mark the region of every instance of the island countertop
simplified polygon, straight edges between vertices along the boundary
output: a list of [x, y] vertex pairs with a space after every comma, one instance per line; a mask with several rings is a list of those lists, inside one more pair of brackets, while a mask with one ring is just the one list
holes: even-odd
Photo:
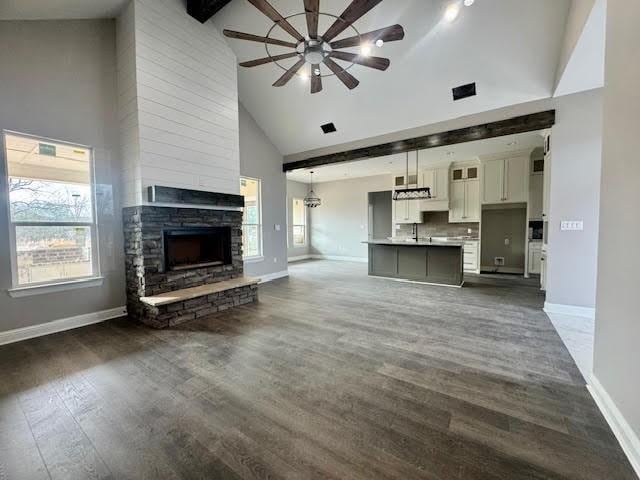
[[435, 246], [458, 247], [463, 247], [465, 242], [460, 240], [422, 240], [414, 241], [400, 240], [379, 239], [369, 240], [362, 242], [363, 243], [371, 245], [382, 245], [405, 246]]

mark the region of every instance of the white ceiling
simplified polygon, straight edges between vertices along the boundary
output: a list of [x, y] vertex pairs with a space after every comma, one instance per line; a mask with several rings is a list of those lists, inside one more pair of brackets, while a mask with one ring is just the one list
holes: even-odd
[[[495, 138], [430, 149], [420, 151], [419, 160], [419, 169], [427, 168], [431, 165], [439, 165], [443, 163], [477, 160], [478, 157], [487, 156], [516, 151], [532, 151], [535, 147], [543, 147], [543, 138], [540, 132], [530, 132], [521, 134]], [[309, 171], [314, 170], [314, 182], [318, 183], [364, 177], [387, 174], [398, 174], [406, 171], [406, 153], [330, 165], [308, 169], [302, 169], [287, 173], [287, 179], [309, 184], [310, 176]], [[415, 171], [415, 152], [409, 152], [409, 172]]]
[[110, 18], [114, 17], [128, 0], [0, 0], [0, 20], [34, 20], [57, 19], [83, 19]]
[[[391, 59], [391, 66], [385, 73], [357, 65], [350, 71], [362, 82], [358, 88], [349, 92], [335, 77], [324, 79], [324, 91], [312, 96], [301, 79], [295, 78], [284, 88], [270, 86], [282, 73], [274, 64], [248, 69], [239, 67], [240, 100], [281, 152], [286, 155], [375, 136], [542, 98], [552, 96], [569, 4], [568, 0], [477, 0], [473, 6], [463, 8], [457, 20], [449, 25], [442, 21], [444, 9], [452, 0], [386, 0], [354, 24], [362, 33], [397, 23], [402, 24], [406, 32], [405, 40], [386, 44], [374, 53]], [[235, 0], [216, 15], [213, 21], [219, 27], [265, 35], [272, 23], [247, 1]], [[240, 61], [265, 57], [264, 46], [256, 43], [227, 39]], [[454, 103], [451, 98], [451, 88], [472, 81], [477, 83], [479, 96]], [[303, 11], [303, 0], [271, 0], [272, 4], [285, 16]], [[321, 0], [321, 11], [340, 15], [350, 0]], [[319, 125], [333, 121], [339, 129], [337, 133], [322, 135]], [[291, 20], [299, 30], [306, 32], [304, 15]], [[290, 40], [286, 32], [277, 32], [279, 38]], [[273, 52], [280, 53], [284, 50], [274, 47]]]

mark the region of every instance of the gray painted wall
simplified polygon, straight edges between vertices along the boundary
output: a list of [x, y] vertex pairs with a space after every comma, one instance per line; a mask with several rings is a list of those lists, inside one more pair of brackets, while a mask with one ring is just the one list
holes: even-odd
[[[292, 202], [294, 198], [303, 198], [308, 194], [309, 185], [287, 179], [287, 226], [292, 225], [293, 220], [292, 209]], [[289, 258], [309, 255], [310, 249], [311, 233], [310, 216], [309, 208], [307, 210], [307, 244], [303, 247], [293, 247], [292, 229], [288, 228], [288, 248], [287, 252]]]
[[640, 82], [640, 64], [637, 60], [637, 47], [640, 37], [637, 21], [640, 16], [640, 2], [630, 2], [623, 0], [609, 0], [608, 5], [604, 105], [602, 183], [600, 209], [600, 226], [595, 333], [594, 374], [608, 393], [636, 435], [640, 437], [640, 384], [638, 370], [640, 363], [640, 315], [638, 307], [638, 273], [640, 269], [640, 250], [637, 246], [640, 235], [640, 216], [637, 209], [640, 204], [640, 114], [640, 93], [638, 89]]
[[[5, 291], [11, 287], [11, 274], [7, 217], [7, 200], [6, 183], [1, 181], [0, 223], [0, 332], [43, 323], [58, 319], [119, 307], [125, 304], [123, 248], [119, 186], [120, 163], [117, 149], [115, 46], [115, 32], [114, 21], [100, 21], [64, 21], [0, 22], [0, 129], [12, 130], [87, 145], [94, 147], [97, 182], [114, 189], [114, 211], [99, 215], [101, 272], [105, 278], [104, 286], [17, 299], [9, 297]], [[0, 151], [0, 177], [6, 177], [4, 151]]]
[[[557, 99], [557, 124], [553, 127], [552, 140], [551, 189], [549, 231], [549, 256], [547, 278], [547, 303], [593, 308], [595, 304], [598, 242], [602, 128], [602, 90], [598, 89]], [[584, 220], [584, 231], [560, 231], [560, 223], [564, 220]]]
[[[526, 207], [520, 208], [484, 209], [482, 213], [481, 248], [481, 266], [493, 271], [492, 269], [514, 273], [524, 272], [525, 260], [525, 249], [527, 225]], [[505, 257], [504, 267], [495, 267], [495, 257]], [[505, 239], [509, 239], [509, 245], [505, 245]]]
[[[269, 140], [244, 107], [240, 103], [239, 108], [240, 156], [240, 173], [244, 176], [260, 179], [262, 188], [263, 260], [259, 262], [245, 262], [245, 271], [247, 275], [256, 276], [287, 271], [287, 253], [286, 184], [286, 177], [282, 169], [282, 156]], [[275, 225], [280, 225], [280, 231], [276, 231]]]
[[322, 200], [322, 206], [311, 210], [311, 254], [329, 256], [348, 257], [366, 259], [368, 255], [367, 245], [360, 243], [368, 239], [368, 192], [389, 190], [393, 184], [391, 175], [376, 176], [315, 184], [316, 192]]

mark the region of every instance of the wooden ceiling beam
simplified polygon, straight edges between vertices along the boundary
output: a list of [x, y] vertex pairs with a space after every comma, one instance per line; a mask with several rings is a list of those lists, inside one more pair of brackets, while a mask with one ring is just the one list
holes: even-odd
[[385, 156], [410, 151], [421, 150], [516, 134], [546, 129], [552, 127], [555, 123], [555, 109], [499, 121], [407, 139], [325, 155], [292, 162], [283, 163], [284, 172], [358, 160]]
[[187, 13], [197, 20], [202, 23], [206, 22], [231, 1], [232, 0], [187, 0]]

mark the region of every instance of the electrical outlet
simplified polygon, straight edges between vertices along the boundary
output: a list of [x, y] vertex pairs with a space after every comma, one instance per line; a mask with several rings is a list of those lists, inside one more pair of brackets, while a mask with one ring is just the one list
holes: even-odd
[[505, 246], [509, 246], [510, 244], [510, 240], [509, 238], [505, 238], [504, 240], [504, 244]]
[[583, 231], [584, 229], [584, 223], [581, 219], [580, 221], [562, 221], [561, 224], [561, 231]]
[[505, 262], [505, 258], [503, 257], [495, 257], [494, 260], [494, 264], [497, 266], [504, 266]]
[[279, 224], [275, 224], [274, 227], [275, 231], [279, 232], [280, 230], [281, 232], [281, 225]]
[[275, 262], [273, 263], [277, 263], [278, 260], [277, 257], [274, 257], [273, 261]]

